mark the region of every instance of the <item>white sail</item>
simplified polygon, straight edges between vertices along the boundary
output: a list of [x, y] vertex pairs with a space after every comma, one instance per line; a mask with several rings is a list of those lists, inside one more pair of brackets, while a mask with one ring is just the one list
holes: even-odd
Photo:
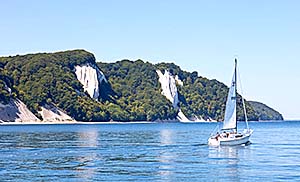
[[232, 80], [230, 88], [228, 94], [228, 98], [227, 98], [225, 114], [224, 119], [223, 128], [221, 129], [235, 129], [236, 127], [236, 69], [235, 69]]
[[[218, 130], [218, 132], [214, 132], [209, 138], [208, 141], [208, 145], [213, 146], [228, 145], [226, 146], [235, 145], [247, 144], [249, 143], [249, 139], [253, 132], [253, 130], [248, 128], [246, 113], [246, 108], [244, 104], [245, 104], [243, 99], [243, 101], [245, 117], [246, 125], [247, 123], [247, 128], [242, 132], [238, 132], [237, 127], [237, 113], [236, 115], [237, 107], [237, 61], [235, 58], [235, 68], [234, 73], [229, 90], [226, 106], [224, 119], [223, 126], [222, 130], [228, 130], [226, 131], [222, 131]], [[227, 131], [230, 130], [232, 131]]]

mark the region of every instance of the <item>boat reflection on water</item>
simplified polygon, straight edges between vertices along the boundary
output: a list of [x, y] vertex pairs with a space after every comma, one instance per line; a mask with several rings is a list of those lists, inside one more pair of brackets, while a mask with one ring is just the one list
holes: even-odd
[[241, 160], [243, 159], [250, 155], [251, 155], [251, 146], [247, 145], [243, 145], [239, 146], [225, 146], [213, 147], [209, 147], [209, 164], [218, 170], [215, 170], [213, 175], [217, 176], [218, 177], [227, 177], [225, 178], [230, 179], [233, 181], [238, 181], [242, 180], [243, 174], [246, 172], [242, 170], [247, 166], [246, 160]]

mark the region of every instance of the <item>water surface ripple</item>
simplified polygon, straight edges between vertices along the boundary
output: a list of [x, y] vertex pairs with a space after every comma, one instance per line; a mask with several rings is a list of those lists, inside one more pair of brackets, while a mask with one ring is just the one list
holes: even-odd
[[182, 124], [178, 123], [162, 124], [108, 124], [86, 125], [28, 125], [0, 126], [0, 181], [162, 181], [243, 181], [293, 181], [300, 180], [300, 122], [282, 122], [260, 123], [254, 122], [249, 125], [255, 130], [251, 139], [252, 144], [247, 146], [225, 147], [210, 147], [206, 145], [209, 134], [215, 127], [216, 123]]

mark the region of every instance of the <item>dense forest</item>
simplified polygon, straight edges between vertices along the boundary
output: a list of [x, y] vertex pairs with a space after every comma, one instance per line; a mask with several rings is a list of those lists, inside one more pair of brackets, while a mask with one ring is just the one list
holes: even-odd
[[[227, 97], [228, 87], [222, 83], [214, 79], [210, 80], [204, 77], [199, 76], [197, 72], [192, 72], [192, 73], [180, 70], [180, 67], [172, 63], [160, 63], [156, 65], [157, 69], [163, 70], [168, 69], [173, 75], [177, 75], [184, 82], [183, 86], [178, 86], [180, 95], [181, 107], [184, 113], [190, 118], [194, 116], [201, 117], [205, 119], [211, 118], [219, 121], [223, 120], [225, 110], [225, 106]], [[246, 101], [247, 114], [249, 120], [258, 120], [257, 115], [254, 111], [252, 107]], [[237, 110], [238, 114], [238, 120], [244, 120], [244, 116], [242, 104], [242, 97], [238, 94], [238, 106]]]
[[9, 86], [11, 86], [12, 85], [10, 77], [9, 78], [3, 68], [3, 64], [2, 66], [0, 62], [0, 103], [5, 104], [7, 104], [9, 101], [10, 97], [10, 93]]
[[122, 109], [128, 113], [127, 119], [131, 120], [152, 121], [159, 119], [163, 119], [163, 120], [176, 118], [177, 112], [172, 106], [172, 104], [161, 93], [161, 89], [158, 81], [158, 77], [155, 66], [150, 63], [145, 63], [141, 60], [133, 61], [126, 60], [122, 60], [115, 63], [98, 63], [98, 65], [102, 70], [109, 81], [116, 95], [116, 102]]
[[[90, 53], [83, 50], [76, 50], [63, 52], [31, 54], [20, 56], [0, 57], [0, 102], [4, 104], [8, 102], [10, 98], [18, 98], [22, 100], [35, 115], [41, 118], [38, 113], [42, 106], [46, 104], [52, 104], [60, 108], [73, 118], [80, 121], [108, 121], [112, 120], [121, 121], [149, 121], [175, 119], [179, 109], [174, 109], [171, 102], [166, 99], [161, 93], [162, 92], [156, 71], [158, 69], [162, 71], [169, 70], [174, 76], [176, 75], [185, 83], [181, 86], [177, 85], [179, 94], [180, 106], [185, 115], [191, 118], [195, 117], [207, 119], [222, 120], [223, 118], [228, 87], [222, 83], [216, 80], [212, 80], [199, 76], [197, 72], [187, 72], [180, 69], [180, 67], [172, 63], [165, 63], [153, 64], [140, 60], [134, 61], [124, 60], [113, 63], [106, 63], [96, 62], [95, 57]], [[84, 91], [81, 84], [77, 79], [74, 70], [76, 65], [88, 64], [97, 64], [109, 81], [100, 83], [100, 95], [98, 99], [94, 100]], [[257, 106], [246, 103], [248, 114], [250, 120], [259, 120], [262, 115], [259, 110], [252, 108]], [[239, 94], [238, 99], [238, 119], [243, 120], [243, 112], [241, 104], [241, 97]], [[274, 119], [272, 114], [268, 114], [267, 119]]]
[[42, 53], [40, 54], [30, 54], [22, 56], [6, 57], [0, 58], [0, 62], [4, 70], [4, 77], [9, 77], [12, 81], [12, 87], [14, 91], [14, 97], [17, 97], [23, 101], [33, 113], [41, 118], [38, 113], [40, 107], [47, 103], [51, 103], [67, 112], [71, 116], [77, 120], [86, 121], [92, 121], [94, 120], [105, 121], [109, 119], [109, 114], [101, 103], [93, 100], [85, 94], [84, 95], [82, 86], [74, 74], [74, 66], [82, 64], [87, 62], [91, 63], [95, 63], [95, 59], [92, 54], [82, 50], [60, 52], [53, 54]]
[[283, 120], [283, 116], [278, 112], [273, 109], [262, 103], [253, 101], [249, 101], [250, 105], [253, 107], [255, 112], [257, 113], [259, 121], [260, 120], [270, 120], [270, 117], [273, 120]]

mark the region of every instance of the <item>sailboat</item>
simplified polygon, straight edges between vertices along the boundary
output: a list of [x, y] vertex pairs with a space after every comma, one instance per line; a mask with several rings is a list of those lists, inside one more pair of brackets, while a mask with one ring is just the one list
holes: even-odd
[[249, 128], [244, 99], [242, 99], [243, 106], [244, 112], [245, 117], [246, 127], [242, 132], [238, 132], [237, 123], [237, 59], [235, 59], [235, 65], [233, 77], [231, 83], [228, 94], [226, 105], [223, 127], [215, 132], [217, 133], [212, 133], [208, 140], [208, 145], [214, 146], [227, 145], [239, 145], [249, 143], [249, 139], [251, 136], [253, 132], [253, 130]]

